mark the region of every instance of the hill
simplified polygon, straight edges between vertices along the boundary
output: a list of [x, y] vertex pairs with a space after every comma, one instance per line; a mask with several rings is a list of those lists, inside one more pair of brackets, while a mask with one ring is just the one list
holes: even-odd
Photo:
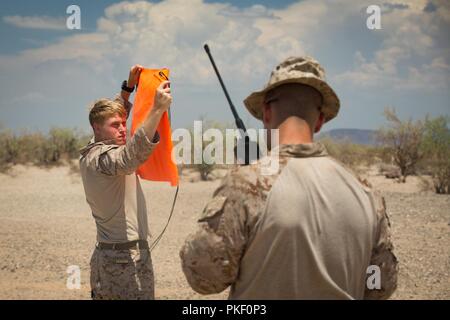
[[322, 133], [318, 135], [318, 139], [329, 137], [334, 140], [347, 140], [353, 143], [358, 144], [369, 145], [373, 145], [377, 144], [376, 141], [376, 130], [354, 129], [343, 128], [341, 129], [333, 129]]

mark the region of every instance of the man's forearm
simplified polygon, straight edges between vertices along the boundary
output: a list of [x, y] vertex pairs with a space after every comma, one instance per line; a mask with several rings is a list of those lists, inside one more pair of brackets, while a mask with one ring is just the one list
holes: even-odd
[[132, 93], [126, 92], [128, 91], [121, 90], [121, 97], [126, 101], [128, 101], [131, 94]]
[[132, 105], [127, 99], [125, 99], [122, 93], [124, 92], [122, 91], [120, 95], [118, 93], [115, 97], [114, 101], [119, 103], [125, 108], [127, 115], [127, 120], [131, 111]]

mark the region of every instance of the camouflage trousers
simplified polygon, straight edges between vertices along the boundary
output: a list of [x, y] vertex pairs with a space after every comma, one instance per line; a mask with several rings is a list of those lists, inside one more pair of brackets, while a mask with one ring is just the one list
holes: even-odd
[[114, 299], [127, 300], [147, 300], [154, 299], [154, 275], [150, 251], [147, 249], [140, 250], [136, 249], [122, 250], [101, 250], [96, 248], [93, 253], [90, 264], [91, 272], [90, 279], [92, 300], [110, 300]]

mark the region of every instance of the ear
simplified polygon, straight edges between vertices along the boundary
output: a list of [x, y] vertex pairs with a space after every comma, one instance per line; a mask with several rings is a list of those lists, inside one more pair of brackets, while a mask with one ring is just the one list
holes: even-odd
[[320, 111], [319, 117], [317, 121], [314, 129], [314, 133], [316, 133], [320, 131], [325, 121], [325, 117], [323, 113], [321, 112]]
[[264, 103], [263, 106], [263, 119], [262, 119], [264, 124], [266, 128], [267, 128], [271, 127], [269, 126], [271, 122], [272, 118], [272, 112], [270, 104], [268, 104]]
[[94, 135], [96, 135], [97, 136], [100, 132], [100, 125], [97, 123], [93, 123], [92, 129], [93, 127]]

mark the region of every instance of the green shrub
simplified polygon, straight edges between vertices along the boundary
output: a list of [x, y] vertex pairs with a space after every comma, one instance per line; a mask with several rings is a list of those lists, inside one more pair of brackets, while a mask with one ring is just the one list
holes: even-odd
[[410, 119], [406, 121], [400, 120], [393, 109], [386, 108], [384, 113], [389, 125], [380, 129], [378, 132], [378, 140], [384, 144], [387, 152], [390, 153], [395, 164], [399, 167], [401, 175], [400, 182], [406, 182], [406, 177], [415, 173], [417, 165], [424, 155], [421, 151], [421, 147], [424, 129], [424, 124], [422, 120], [413, 121]]
[[15, 134], [10, 130], [0, 130], [0, 171], [5, 172], [12, 166], [16, 164], [26, 164], [30, 163], [36, 165], [58, 165], [73, 159], [78, 158], [78, 151], [82, 146], [86, 145], [89, 139], [89, 135], [77, 130], [62, 128], [52, 128], [48, 134], [36, 133], [30, 133], [24, 130], [19, 134]]
[[326, 148], [329, 155], [337, 160], [357, 173], [361, 173], [361, 166], [368, 167], [382, 161], [383, 157], [384, 157], [382, 148], [374, 146], [357, 144], [353, 143], [346, 139], [342, 140], [335, 140], [329, 137], [325, 137], [317, 141], [321, 142]]
[[[200, 139], [200, 137], [194, 137], [194, 133], [193, 128], [190, 129], [191, 137], [191, 162], [192, 164], [188, 166], [199, 172], [201, 180], [206, 181], [212, 171], [220, 165], [216, 163], [207, 163], [203, 158], [203, 153], [206, 147], [213, 142], [204, 140], [200, 151], [196, 150], [194, 144], [194, 139]], [[222, 153], [225, 158], [226, 138], [226, 128], [233, 128], [233, 126], [209, 120], [205, 120], [204, 117], [201, 117], [203, 133], [209, 129], [217, 129], [221, 131], [223, 139], [223, 148]], [[194, 152], [201, 152], [202, 156], [202, 163], [196, 164], [194, 162]], [[215, 157], [215, 154], [211, 155]]]
[[450, 194], [450, 130], [448, 125], [450, 121], [450, 117], [441, 116], [433, 119], [426, 118], [424, 136], [422, 146], [422, 151], [425, 155], [423, 165], [432, 176], [434, 185], [435, 192], [439, 194]]

